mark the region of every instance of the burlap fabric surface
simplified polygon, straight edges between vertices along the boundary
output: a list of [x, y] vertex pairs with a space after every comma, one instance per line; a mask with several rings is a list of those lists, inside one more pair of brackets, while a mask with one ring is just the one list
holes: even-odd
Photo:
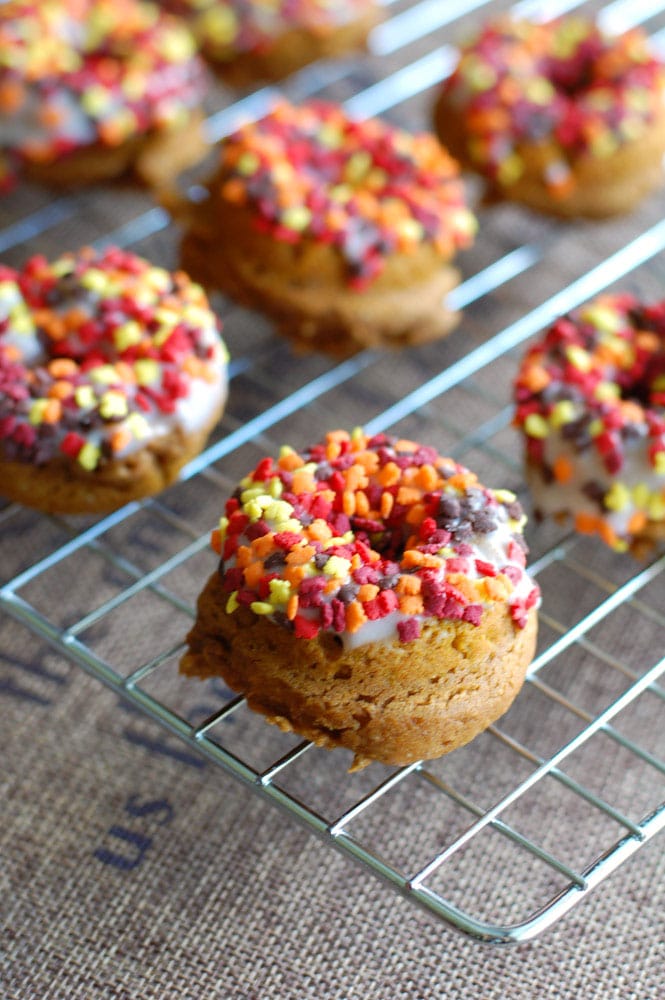
[[[645, 298], [663, 296], [662, 191], [626, 219], [561, 225], [509, 207], [480, 207], [481, 237], [460, 263], [467, 279], [525, 245], [534, 257], [469, 299], [460, 328], [442, 344], [363, 358], [340, 371], [324, 356], [298, 357], [257, 317], [217, 298], [235, 368], [227, 413], [213, 439], [241, 438], [209, 471], [178, 485], [79, 546], [80, 532], [96, 522], [46, 518], [10, 505], [0, 511], [0, 584], [73, 542], [53, 567], [45, 566], [19, 593], [39, 617], [32, 629], [0, 611], [0, 999], [5, 1000], [207, 1000], [450, 998], [660, 998], [665, 992], [665, 865], [661, 833], [533, 943], [503, 948], [474, 942], [413, 905], [104, 688], [67, 655], [61, 631], [76, 626], [69, 644], [124, 676], [158, 656], [165, 660], [140, 688], [187, 720], [199, 722], [231, 697], [221, 686], [178, 679], [176, 661], [198, 592], [216, 563], [204, 542], [227, 493], [256, 461], [285, 442], [304, 446], [332, 427], [364, 424], [618, 253], [636, 252], [596, 285], [632, 289]], [[639, 565], [559, 526], [530, 523], [528, 535], [544, 596], [538, 652], [546, 654], [563, 635], [564, 644], [526, 687], [500, 729], [404, 781], [349, 826], [354, 836], [401, 870], [413, 873], [465, 831], [474, 813], [491, 807], [659, 663], [665, 649], [665, 558], [659, 549]], [[655, 684], [562, 762], [563, 778], [541, 780], [501, 815], [508, 827], [569, 869], [581, 872], [627, 833], [624, 826], [573, 789], [581, 787], [635, 824], [665, 799], [663, 688]], [[32, 252], [54, 253], [108, 236], [168, 267], [177, 264], [178, 232], [143, 192], [119, 186], [60, 195], [24, 184], [0, 205], [0, 247], [4, 261], [18, 265]], [[486, 483], [517, 489], [528, 508], [518, 441], [510, 428], [510, 385], [519, 352], [508, 352], [395, 423], [397, 432], [435, 445], [475, 468]], [[516, 838], [489, 827], [433, 877], [433, 889], [479, 919], [504, 925], [525, 920], [568, 884], [568, 877], [521, 848]], [[286, 93], [301, 98], [316, 78], [326, 95], [345, 99], [454, 40], [474, 19], [506, 5], [489, 2], [412, 42], [350, 63], [332, 87], [329, 67], [289, 81]], [[284, 771], [280, 786], [331, 822], [381, 782], [388, 772], [376, 766], [351, 777], [343, 754], [311, 750]], [[242, 708], [215, 732], [219, 743], [260, 772], [297, 744]], [[411, 127], [427, 127], [434, 90], [425, 88], [403, 103], [385, 102], [388, 118]], [[262, 414], [307, 384], [303, 397], [262, 422]], [[235, 95], [218, 87], [210, 101], [211, 112], [228, 106]], [[653, 233], [651, 248], [638, 261], [642, 233]], [[564, 639], [582, 622], [578, 642]], [[391, 15], [416, 4], [392, 5]], [[662, 13], [648, 27], [665, 26]]]

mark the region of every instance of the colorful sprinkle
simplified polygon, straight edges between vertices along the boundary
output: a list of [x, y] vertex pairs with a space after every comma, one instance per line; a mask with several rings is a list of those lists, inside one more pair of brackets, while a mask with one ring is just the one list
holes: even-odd
[[[276, 462], [265, 458], [239, 485], [211, 539], [214, 550], [223, 554], [222, 581], [234, 608], [243, 604], [257, 615], [267, 615], [302, 638], [315, 638], [322, 629], [345, 637], [363, 635], [363, 627], [371, 623], [373, 638], [382, 622], [381, 637], [407, 642], [419, 637], [422, 621], [431, 618], [480, 624], [483, 607], [493, 603], [520, 604], [521, 612], [513, 619], [522, 627], [526, 622], [526, 610], [537, 601], [538, 591], [525, 572], [525, 550], [521, 535], [524, 517], [513, 492], [484, 488], [472, 473], [428, 447], [390, 436], [336, 431], [302, 454], [284, 448]], [[394, 500], [387, 515], [380, 513], [385, 494]], [[269, 494], [276, 479], [281, 486], [279, 502]], [[349, 494], [357, 499], [350, 514], [345, 508]], [[365, 496], [367, 507], [358, 515], [359, 497]]]

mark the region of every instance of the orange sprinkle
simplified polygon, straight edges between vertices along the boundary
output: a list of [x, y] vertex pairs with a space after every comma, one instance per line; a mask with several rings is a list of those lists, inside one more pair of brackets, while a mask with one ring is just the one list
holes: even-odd
[[61, 380], [53, 383], [48, 391], [48, 396], [51, 398], [61, 400], [67, 399], [73, 392], [74, 388], [71, 382]]
[[547, 386], [551, 380], [550, 376], [544, 366], [535, 363], [528, 366], [521, 376], [520, 381], [526, 388], [535, 393], [539, 392]]
[[407, 487], [400, 487], [397, 493], [396, 500], [398, 504], [409, 506], [416, 504], [422, 497], [422, 490], [417, 488]]
[[221, 555], [222, 550], [221, 531], [217, 528], [212, 530], [210, 540], [210, 544], [213, 551], [219, 555]]
[[62, 413], [62, 406], [60, 400], [56, 398], [49, 398], [43, 411], [42, 416], [43, 423], [54, 424], [60, 420]]
[[243, 204], [247, 198], [244, 182], [238, 178], [231, 178], [222, 185], [220, 193], [222, 197], [227, 201], [236, 204]]
[[394, 446], [396, 452], [416, 452], [419, 447], [418, 443], [407, 439], [399, 439]]
[[357, 594], [357, 599], [363, 603], [374, 599], [379, 594], [379, 587], [373, 584], [368, 583], [361, 586]]
[[401, 576], [396, 585], [395, 589], [398, 594], [403, 595], [414, 595], [420, 593], [422, 586], [422, 580], [416, 575], [409, 575], [411, 574]]
[[292, 621], [296, 617], [298, 610], [299, 602], [299, 598], [297, 594], [292, 594], [287, 603], [286, 607], [286, 611], [287, 619]]
[[341, 444], [336, 441], [330, 441], [326, 446], [326, 459], [330, 462], [334, 461], [340, 454], [341, 450]]
[[593, 534], [597, 533], [601, 520], [598, 516], [579, 511], [575, 516], [575, 527], [578, 532], [584, 534]]
[[302, 581], [307, 575], [307, 568], [304, 566], [287, 566], [284, 570], [282, 574], [285, 580], [290, 583], [292, 587], [297, 588]]
[[251, 541], [251, 547], [254, 554], [258, 559], [263, 559], [271, 553], [274, 547], [273, 538], [272, 533], [268, 533]]
[[300, 455], [295, 452], [288, 452], [279, 458], [278, 463], [279, 468], [285, 471], [293, 471], [299, 468], [305, 464], [304, 460]]
[[364, 469], [367, 474], [372, 474], [377, 471], [379, 464], [379, 458], [377, 453], [372, 451], [367, 451], [357, 456], [357, 462]]
[[415, 478], [415, 484], [426, 492], [436, 489], [439, 484], [439, 477], [435, 468], [430, 464], [425, 464], [419, 469]]
[[366, 473], [362, 465], [354, 464], [346, 471], [345, 476], [346, 489], [353, 491], [367, 487], [369, 481]]
[[362, 564], [362, 559], [358, 553], [354, 553], [351, 559], [351, 570], [353, 571], [359, 568]]
[[48, 372], [56, 379], [64, 378], [70, 375], [75, 375], [78, 371], [78, 365], [72, 359], [66, 358], [55, 358], [50, 361], [48, 365]]
[[420, 614], [424, 611], [424, 606], [422, 597], [418, 595], [405, 595], [400, 598], [399, 604], [399, 608], [402, 613], [408, 615], [415, 615]]
[[387, 462], [383, 468], [379, 472], [377, 478], [380, 485], [385, 488], [398, 484], [401, 480], [401, 469], [393, 462]]
[[360, 489], [355, 495], [355, 511], [360, 517], [365, 517], [370, 513], [369, 501], [366, 494]]
[[4, 80], [0, 86], [0, 110], [8, 114], [12, 114], [20, 107], [24, 100], [26, 91], [18, 81]]
[[317, 518], [307, 527], [306, 532], [308, 538], [314, 541], [325, 541], [332, 537], [332, 532], [326, 521], [321, 518]]
[[411, 525], [419, 525], [425, 517], [425, 506], [421, 503], [415, 503], [408, 512], [405, 518], [406, 522]]
[[350, 517], [354, 515], [356, 511], [356, 494], [348, 489], [343, 491], [342, 498], [342, 507], [343, 513]]
[[[615, 531], [607, 521], [601, 519], [598, 528], [598, 533], [601, 539], [610, 547], [615, 548], [619, 540]], [[639, 532], [640, 528], [635, 529]], [[643, 512], [638, 512], [639, 514]]]
[[556, 481], [563, 484], [570, 482], [574, 474], [574, 470], [573, 463], [566, 457], [560, 454], [554, 462], [553, 467], [553, 471]]
[[361, 604], [358, 600], [354, 600], [347, 605], [346, 612], [346, 628], [349, 633], [354, 634], [367, 620], [367, 618]]
[[463, 491], [470, 487], [474, 486], [477, 481], [477, 477], [473, 473], [467, 472], [465, 473], [455, 473], [448, 479], [448, 483], [454, 488]]
[[312, 472], [306, 469], [298, 468], [293, 472], [292, 492], [296, 494], [307, 493], [313, 492], [315, 487], [315, 481]]
[[265, 574], [265, 568], [261, 560], [250, 563], [244, 570], [244, 578], [247, 585], [250, 589], [256, 587], [261, 579]]
[[405, 550], [402, 560], [402, 565], [406, 568], [420, 567], [429, 568], [439, 568], [442, 564], [442, 558], [429, 554], [423, 553], [414, 548]]
[[250, 547], [241, 545], [238, 549], [236, 555], [236, 565], [240, 568], [244, 569], [248, 565], [252, 559], [252, 553]]
[[125, 428], [119, 428], [110, 435], [110, 443], [112, 451], [116, 453], [122, 451], [125, 447], [131, 443], [132, 437], [131, 432]]
[[631, 517], [628, 523], [628, 531], [633, 534], [638, 533], [644, 529], [647, 523], [647, 515], [642, 511], [636, 511]]
[[309, 544], [292, 549], [286, 556], [286, 563], [290, 566], [302, 566], [307, 563], [312, 559], [316, 552], [315, 548]]
[[394, 498], [392, 494], [388, 492], [384, 492], [381, 497], [381, 502], [380, 513], [382, 518], [386, 519], [390, 516], [394, 503]]

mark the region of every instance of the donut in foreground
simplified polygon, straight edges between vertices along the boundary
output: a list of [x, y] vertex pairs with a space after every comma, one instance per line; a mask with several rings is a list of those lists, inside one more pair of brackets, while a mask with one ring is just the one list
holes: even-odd
[[507, 710], [522, 684], [535, 647], [539, 591], [525, 571], [524, 517], [513, 493], [485, 488], [474, 474], [429, 447], [388, 436], [336, 431], [302, 453], [284, 447], [277, 462], [267, 457], [239, 484], [212, 539], [222, 561], [202, 592], [181, 671], [202, 678], [219, 675], [271, 721], [327, 748], [343, 746], [354, 753], [353, 769], [374, 760], [399, 765], [441, 755], [468, 742]]
[[203, 55], [224, 81], [234, 86], [243, 86], [261, 80], [277, 80], [318, 59], [338, 57], [364, 47], [368, 32], [379, 19], [379, 7], [375, 0], [274, 0], [268, 4], [265, 0], [168, 0], [163, 6], [186, 19]]
[[524, 436], [528, 479], [538, 514], [570, 518], [579, 532], [599, 535], [612, 549], [640, 554], [665, 535], [665, 302], [646, 305], [631, 294], [606, 294], [557, 321], [525, 352], [515, 384], [515, 424]]
[[492, 197], [510, 199], [554, 215], [602, 217], [630, 211], [648, 193], [662, 184], [665, 147], [665, 64], [650, 50], [647, 36], [639, 27], [615, 37], [607, 35], [591, 20], [573, 14], [544, 24], [505, 18], [488, 23], [474, 40], [463, 48], [456, 69], [443, 86], [435, 110], [435, 128], [441, 140], [464, 165], [485, 177]]
[[0, 187], [9, 187], [16, 175], [25, 174], [30, 178], [50, 184], [79, 185], [118, 176], [130, 170], [143, 181], [156, 187], [170, 183], [178, 172], [198, 161], [206, 151], [200, 106], [205, 90], [205, 69], [195, 52], [194, 41], [185, 25], [143, 0], [40, 0], [10, 0], [0, 5]]
[[447, 334], [459, 317], [445, 305], [445, 297], [460, 277], [451, 262], [457, 250], [471, 244], [476, 221], [466, 206], [457, 167], [431, 135], [406, 133], [375, 119], [356, 123], [337, 105], [315, 103], [297, 107], [282, 102], [263, 120], [242, 127], [221, 144], [219, 170], [208, 186], [208, 199], [182, 208], [187, 229], [182, 250], [183, 267], [205, 285], [224, 291], [241, 303], [266, 313], [283, 333], [301, 347], [321, 349], [343, 356], [369, 346], [396, 346], [427, 341]]
[[220, 415], [226, 398], [226, 350], [202, 289], [181, 272], [172, 274], [128, 252], [113, 248], [97, 253], [91, 250], [64, 255], [51, 264], [42, 257], [31, 258], [20, 272], [0, 265], [0, 495], [50, 513], [102, 513], [163, 489], [175, 480], [182, 466], [199, 452]]

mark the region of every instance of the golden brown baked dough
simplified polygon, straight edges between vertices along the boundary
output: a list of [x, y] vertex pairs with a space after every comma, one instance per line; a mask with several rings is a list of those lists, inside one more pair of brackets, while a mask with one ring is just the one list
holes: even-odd
[[446, 335], [457, 323], [460, 315], [445, 305], [446, 296], [459, 282], [459, 270], [443, 263], [434, 248], [424, 244], [414, 254], [393, 253], [378, 278], [360, 294], [349, 287], [345, 277], [345, 263], [334, 247], [305, 238], [296, 244], [277, 241], [253, 228], [251, 211], [221, 202], [193, 210], [191, 227], [182, 243], [181, 258], [183, 268], [207, 288], [218, 288], [247, 308], [259, 308], [271, 317], [279, 332], [301, 350], [321, 349], [334, 356], [345, 357], [367, 347], [395, 347], [426, 342]]
[[187, 434], [178, 428], [168, 435], [156, 439], [144, 448], [122, 459], [111, 459], [95, 470], [89, 472], [61, 455], [45, 464], [38, 466], [3, 459], [0, 443], [0, 493], [8, 499], [51, 514], [98, 514], [112, 511], [129, 502], [157, 494], [175, 482], [182, 467], [202, 450], [211, 431], [220, 418], [222, 411], [221, 405], [213, 417], [200, 431]]
[[535, 648], [538, 612], [531, 608], [525, 628], [516, 628], [505, 605], [486, 608], [480, 628], [463, 621], [425, 622], [420, 638], [410, 645], [395, 641], [369, 644], [345, 651], [338, 639], [326, 632], [311, 640], [298, 640], [278, 625], [240, 607], [231, 616], [224, 611], [226, 599], [218, 573], [212, 575], [198, 600], [197, 621], [188, 636], [189, 649], [180, 666], [185, 674], [198, 677], [222, 676], [232, 689], [244, 693], [251, 708], [263, 714], [285, 731], [294, 731], [323, 747], [343, 746], [354, 753], [353, 769], [360, 769], [372, 760], [398, 765], [439, 756], [465, 744], [507, 711], [522, 685]]
[[127, 251], [109, 247], [99, 253], [87, 248], [50, 263], [40, 256], [32, 257], [19, 272], [0, 266], [0, 492], [8, 498], [51, 513], [102, 513], [144, 496], [154, 495], [174, 481], [183, 465], [198, 453], [221, 414], [227, 391], [227, 353], [219, 334], [219, 326], [202, 289], [181, 272], [172, 274]]
[[341, 746], [353, 751], [355, 768], [372, 759], [395, 765], [438, 756], [470, 740], [507, 709], [522, 683], [534, 649], [539, 591], [527, 574], [522, 510], [513, 493], [485, 488], [469, 470], [418, 443], [381, 434], [368, 437], [360, 431], [331, 431], [325, 440], [299, 453], [285, 446], [277, 460], [264, 457], [230, 497], [210, 543], [222, 560], [203, 590], [181, 670], [198, 678], [219, 675], [271, 721], [327, 747]]

